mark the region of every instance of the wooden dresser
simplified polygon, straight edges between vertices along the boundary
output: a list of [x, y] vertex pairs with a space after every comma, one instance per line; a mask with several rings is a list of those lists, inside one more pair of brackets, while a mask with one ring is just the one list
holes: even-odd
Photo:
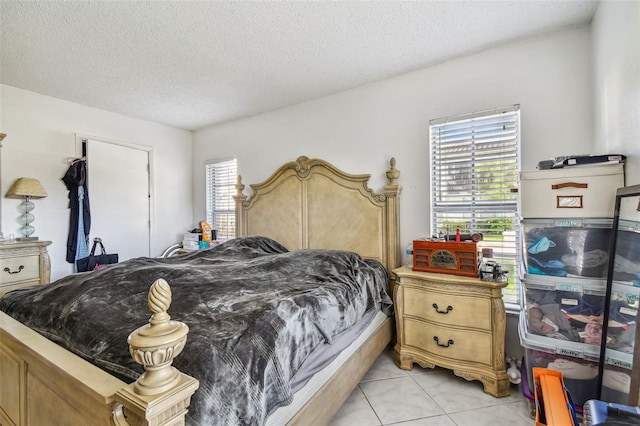
[[33, 285], [50, 283], [50, 260], [47, 248], [51, 243], [51, 241], [37, 241], [23, 242], [0, 243], [0, 296], [9, 291], [22, 287]]
[[395, 308], [397, 331], [397, 342], [394, 353], [396, 364], [403, 369], [411, 369], [415, 362], [425, 368], [443, 367], [450, 369], [457, 375], [467, 380], [478, 380], [483, 383], [485, 392], [498, 397], [509, 396], [510, 382], [506, 373], [505, 349], [506, 316], [501, 290], [507, 283], [489, 282], [461, 276], [414, 271], [404, 266], [393, 271]]

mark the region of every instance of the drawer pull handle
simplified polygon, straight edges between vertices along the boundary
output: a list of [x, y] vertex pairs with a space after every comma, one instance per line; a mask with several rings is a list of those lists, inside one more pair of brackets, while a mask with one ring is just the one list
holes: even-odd
[[436, 336], [433, 337], [433, 338], [435, 342], [436, 342], [438, 346], [448, 348], [446, 347], [450, 347], [449, 346], [454, 344], [454, 341], [451, 339], [450, 338], [446, 344], [442, 344], [439, 342], [439, 338]]
[[17, 271], [11, 271], [9, 267], [5, 267], [4, 270], [4, 271], [9, 273], [10, 274], [15, 274], [19, 273], [24, 269], [24, 265], [20, 265]]
[[433, 307], [436, 311], [437, 312], [441, 314], [446, 314], [450, 313], [448, 312], [453, 310], [453, 307], [449, 305], [450, 306], [447, 306], [446, 310], [439, 310], [439, 308], [437, 304], [435, 303], [432, 304]]
[[589, 188], [587, 183], [567, 182], [566, 183], [554, 184], [551, 185], [552, 190], [556, 190], [569, 187], [574, 188], [581, 188], [585, 189]]

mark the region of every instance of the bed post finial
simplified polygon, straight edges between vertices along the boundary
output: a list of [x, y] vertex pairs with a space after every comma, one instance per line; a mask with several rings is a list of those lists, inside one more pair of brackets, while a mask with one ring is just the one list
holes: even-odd
[[148, 305], [153, 314], [147, 325], [139, 328], [129, 335], [128, 341], [132, 358], [138, 363], [144, 365], [145, 371], [135, 382], [135, 391], [142, 395], [153, 395], [161, 393], [173, 387], [179, 380], [179, 371], [170, 366], [173, 360], [183, 349], [187, 339], [188, 327], [183, 322], [171, 321], [167, 311], [171, 303], [171, 291], [168, 283], [163, 279], [158, 279], [152, 284], [148, 297]]
[[233, 197], [235, 202], [235, 215], [236, 237], [243, 236], [246, 234], [246, 223], [245, 204], [247, 197], [243, 192], [245, 186], [242, 182], [242, 176], [238, 174], [236, 186], [236, 193]]
[[237, 182], [235, 186], [236, 190], [236, 196], [239, 197], [243, 197], [243, 191], [245, 187], [246, 186], [242, 183], [242, 179], [241, 175], [238, 175], [237, 180]]
[[176, 426], [185, 424], [185, 419], [191, 396], [199, 386], [199, 381], [181, 372], [171, 366], [174, 358], [181, 353], [186, 343], [188, 328], [184, 323], [171, 320], [168, 312], [172, 299], [170, 285], [163, 279], [158, 279], [152, 284], [148, 296], [148, 307], [153, 313], [148, 324], [137, 329], [128, 336], [130, 353], [134, 361], [144, 366], [145, 372], [132, 384], [117, 391], [115, 398], [117, 402], [112, 414], [112, 423], [116, 425], [167, 425]]
[[397, 179], [398, 179], [400, 175], [400, 171], [396, 169], [396, 161], [395, 157], [392, 157], [390, 161], [390, 168], [386, 173], [387, 178], [389, 181], [389, 185], [396, 185], [398, 184]]
[[396, 160], [394, 156], [390, 160], [390, 169], [385, 173], [389, 183], [384, 187], [387, 198], [386, 209], [387, 207], [387, 233], [388, 237], [387, 256], [387, 262], [386, 266], [388, 271], [400, 266], [401, 262], [400, 247], [399, 222], [399, 195], [402, 188], [398, 183], [398, 179], [400, 175], [400, 171], [396, 167]]

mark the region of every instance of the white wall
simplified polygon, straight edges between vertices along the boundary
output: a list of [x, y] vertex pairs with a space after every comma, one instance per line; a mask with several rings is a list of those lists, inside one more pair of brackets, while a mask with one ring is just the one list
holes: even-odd
[[595, 144], [600, 152], [620, 153], [628, 156], [625, 168], [627, 185], [640, 184], [640, 1], [609, 1], [600, 3], [592, 25], [594, 59], [593, 63], [594, 75], [594, 84], [593, 88], [595, 109], [594, 124]]
[[585, 27], [505, 46], [384, 81], [283, 109], [194, 132], [194, 214], [196, 218], [204, 215], [204, 182], [201, 178], [205, 160], [236, 155], [244, 184], [261, 182], [278, 166], [301, 155], [321, 158], [350, 173], [373, 173], [370, 188], [380, 192], [385, 182], [384, 174], [390, 157], [395, 156], [401, 175], [401, 238], [403, 247], [416, 237], [428, 235], [429, 201], [428, 127], [430, 119], [514, 104], [521, 104], [522, 130], [522, 169], [534, 170], [538, 161], [559, 155], [591, 152], [593, 147], [592, 125], [591, 46], [589, 27]]
[[[12, 234], [19, 236], [18, 207], [20, 200], [7, 199], [3, 196], [15, 179], [25, 176], [38, 178], [48, 193], [48, 198], [34, 200], [35, 234], [42, 240], [51, 240], [53, 244], [49, 248], [52, 265], [52, 279], [57, 279], [72, 272], [72, 265], [65, 261], [67, 236], [69, 224], [68, 192], [61, 179], [69, 166], [64, 161], [69, 157], [77, 157], [75, 133], [153, 147], [152, 181], [154, 198], [152, 202], [152, 256], [159, 255], [164, 248], [181, 240], [182, 233], [192, 227], [192, 169], [191, 133], [155, 123], [139, 120], [0, 84], [0, 130], [8, 135], [3, 142], [1, 194], [2, 198], [2, 230], [5, 235]], [[114, 164], [114, 171], [118, 171], [118, 165]]]

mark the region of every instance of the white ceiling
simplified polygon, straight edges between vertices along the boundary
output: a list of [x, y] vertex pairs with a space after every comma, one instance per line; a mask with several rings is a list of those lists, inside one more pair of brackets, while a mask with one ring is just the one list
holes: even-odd
[[540, 0], [498, 1], [101, 1], [16, 1], [0, 0], [0, 83], [97, 108], [190, 130], [295, 104], [405, 73], [507, 43], [590, 22], [597, 6], [595, 0], [544, 1]]

